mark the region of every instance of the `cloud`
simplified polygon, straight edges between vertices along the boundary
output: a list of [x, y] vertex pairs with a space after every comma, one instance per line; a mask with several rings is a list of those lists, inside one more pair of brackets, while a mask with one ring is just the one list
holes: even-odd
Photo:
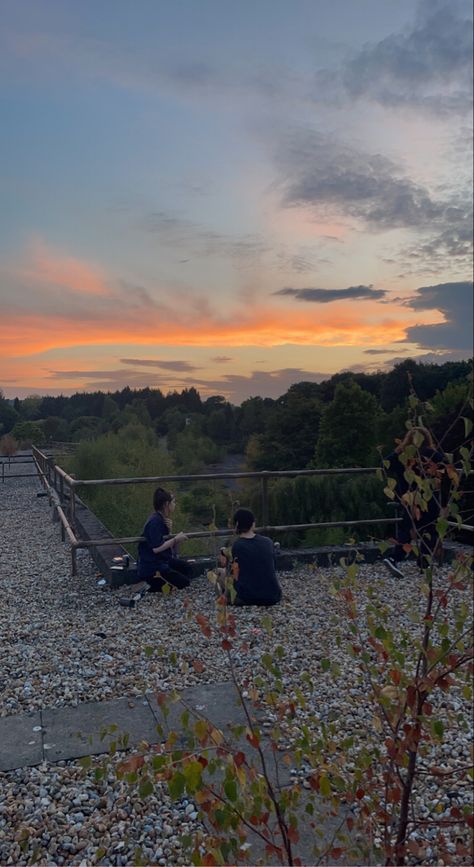
[[238, 264], [244, 265], [248, 262], [252, 263], [264, 254], [271, 250], [271, 245], [258, 234], [248, 234], [233, 236], [223, 234], [186, 218], [175, 212], [162, 210], [145, 214], [138, 223], [146, 232], [162, 238], [168, 246], [172, 245], [178, 248], [185, 248], [191, 258], [218, 256], [237, 260]]
[[210, 361], [214, 362], [219, 364], [229, 362], [233, 360], [232, 357], [226, 356], [215, 356], [210, 358]]
[[465, 218], [465, 204], [448, 200], [437, 199], [422, 185], [405, 176], [400, 166], [382, 155], [366, 153], [309, 129], [295, 130], [281, 141], [275, 156], [281, 174], [282, 204], [287, 207], [305, 206], [324, 216], [328, 212], [362, 221], [375, 231], [399, 228], [418, 228], [439, 227], [445, 229]]
[[416, 290], [416, 294], [406, 301], [406, 306], [414, 310], [438, 310], [444, 315], [445, 321], [439, 324], [417, 325], [407, 329], [405, 341], [418, 344], [421, 348], [434, 349], [461, 350], [472, 354], [473, 289], [473, 281], [464, 281], [421, 287]]
[[178, 372], [191, 372], [199, 368], [186, 361], [180, 360], [168, 360], [146, 359], [120, 358], [121, 364], [137, 366], [155, 367]]
[[[393, 351], [393, 349], [366, 349], [368, 350], [364, 350], [364, 354], [371, 355], [380, 355], [391, 354]], [[402, 350], [397, 350], [400, 351]]]
[[[411, 107], [437, 113], [459, 113], [470, 112], [472, 105], [472, 5], [458, 0], [425, 0], [419, 4], [416, 20], [412, 26], [396, 34], [391, 34], [379, 42], [366, 45], [344, 65], [341, 75], [342, 84], [350, 98], [368, 97], [387, 107]], [[328, 83], [328, 75], [323, 73], [324, 80]]]
[[336, 301], [350, 299], [367, 299], [376, 300], [382, 298], [387, 294], [386, 290], [375, 290], [370, 286], [363, 286], [361, 285], [337, 290], [314, 288], [303, 288], [299, 289], [291, 288], [284, 288], [271, 294], [278, 296], [292, 296], [300, 300], [318, 303], [329, 303]]
[[432, 269], [435, 273], [445, 266], [447, 257], [456, 260], [456, 268], [469, 267], [472, 253], [472, 194], [470, 184], [466, 184], [464, 189], [452, 191], [444, 189], [435, 194], [426, 187], [407, 176], [399, 165], [382, 155], [366, 153], [311, 129], [297, 129], [283, 137], [276, 149], [275, 159], [280, 178], [276, 188], [280, 190], [281, 204], [284, 208], [304, 208], [321, 220], [348, 219], [352, 228], [367, 229], [375, 233], [399, 229], [410, 231], [410, 242], [395, 256], [407, 273], [416, 267], [420, 270]]

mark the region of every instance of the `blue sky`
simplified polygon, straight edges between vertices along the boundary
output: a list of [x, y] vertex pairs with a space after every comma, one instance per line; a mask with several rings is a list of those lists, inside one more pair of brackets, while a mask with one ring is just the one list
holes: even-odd
[[0, 214], [1, 387], [8, 396], [154, 384], [164, 390], [195, 385], [204, 394], [223, 393], [236, 403], [252, 394], [277, 396], [300, 379], [320, 380], [341, 369], [385, 369], [406, 356], [443, 361], [472, 355], [472, 340], [466, 327], [472, 306], [472, 13], [465, 0], [356, 0], [240, 0], [239, 4], [210, 0], [62, 2], [3, 0], [0, 45], [1, 101], [0, 176], [3, 205]]

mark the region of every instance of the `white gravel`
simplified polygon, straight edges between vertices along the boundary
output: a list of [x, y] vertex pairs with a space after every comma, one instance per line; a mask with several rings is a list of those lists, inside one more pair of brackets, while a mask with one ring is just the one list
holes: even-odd
[[[230, 680], [227, 657], [220, 645], [222, 635], [204, 636], [193, 616], [199, 611], [215, 623], [215, 592], [204, 577], [194, 581], [187, 594], [148, 594], [133, 610], [120, 607], [117, 599], [125, 591], [98, 588], [96, 568], [86, 552], [78, 554], [79, 577], [71, 578], [69, 546], [61, 542], [59, 524], [53, 524], [47, 498], [38, 498], [39, 482], [24, 479], [0, 484], [0, 635], [2, 650], [0, 716], [9, 716], [47, 706], [73, 706], [83, 702], [137, 695], [146, 691]], [[140, 846], [148, 863], [185, 864], [177, 827], [194, 824], [184, 802], [174, 806], [163, 792], [143, 801], [105, 780], [95, 781], [94, 764], [86, 774], [75, 761], [0, 774], [0, 864], [27, 864], [35, 852], [35, 864], [132, 864], [136, 848]], [[285, 691], [301, 684], [301, 671], [309, 671], [314, 689], [303, 687], [310, 705], [295, 718], [294, 729], [309, 715], [334, 724], [337, 734], [354, 734], [357, 744], [377, 737], [356, 661], [335, 646], [337, 611], [331, 589], [335, 575], [343, 570], [302, 567], [281, 577], [285, 600], [268, 611], [251, 608], [234, 609], [238, 637], [234, 664], [241, 683], [258, 673], [260, 656], [282, 644], [287, 652], [281, 664]], [[414, 566], [405, 566], [406, 580], [396, 581], [379, 564], [360, 566], [357, 595], [364, 607], [368, 590], [376, 585], [393, 621], [409, 627], [409, 610], [420, 578]], [[444, 743], [425, 761], [454, 769], [468, 764], [473, 720], [464, 727], [460, 715], [469, 715], [469, 705], [456, 689], [441, 697], [441, 711], [451, 730]], [[434, 781], [417, 793], [418, 808], [424, 817], [445, 815], [451, 803], [467, 804], [471, 794], [467, 780], [447, 784]], [[342, 688], [321, 669], [320, 659], [338, 655]], [[450, 846], [465, 836], [461, 830], [451, 829]], [[271, 635], [264, 627], [263, 618], [272, 618]], [[453, 853], [451, 863], [470, 863]], [[425, 863], [438, 863], [435, 849]], [[188, 618], [183, 607], [183, 599], [189, 599]]]

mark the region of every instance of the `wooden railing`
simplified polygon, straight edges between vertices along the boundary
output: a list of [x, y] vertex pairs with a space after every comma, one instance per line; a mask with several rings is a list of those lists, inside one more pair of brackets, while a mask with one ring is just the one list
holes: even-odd
[[[256, 529], [267, 533], [278, 533], [290, 530], [325, 529], [339, 527], [351, 527], [379, 524], [389, 524], [396, 525], [400, 519], [395, 512], [393, 517], [384, 518], [380, 517], [360, 520], [327, 522], [314, 522], [301, 524], [271, 525], [269, 520], [268, 497], [268, 481], [273, 478], [286, 478], [306, 476], [373, 474], [377, 468], [345, 468], [247, 472], [227, 472], [186, 475], [174, 475], [84, 480], [77, 479], [55, 464], [53, 459], [34, 446], [32, 452], [39, 476], [60, 519], [62, 538], [66, 535], [71, 543], [72, 575], [77, 574], [76, 552], [80, 548], [91, 548], [113, 544], [122, 545], [143, 542], [143, 536], [112, 537], [89, 540], [78, 539], [76, 535], [76, 511], [77, 491], [78, 487], [106, 486], [176, 482], [199, 482], [203, 481], [249, 479], [260, 480], [262, 511], [262, 526]], [[222, 529], [186, 532], [188, 539], [229, 537], [229, 528]]]
[[[39, 477], [49, 496], [50, 504], [54, 506], [61, 524], [61, 534], [64, 542], [66, 534], [71, 544], [71, 566], [73, 575], [77, 574], [77, 550], [98, 547], [113, 544], [121, 545], [137, 543], [145, 539], [141, 536], [113, 537], [85, 540], [76, 538], [76, 514], [77, 488], [82, 487], [178, 482], [194, 482], [230, 479], [249, 479], [260, 480], [262, 508], [262, 526], [257, 528], [258, 532], [278, 533], [290, 530], [326, 529], [340, 527], [350, 528], [377, 524], [391, 524], [396, 526], [401, 519], [396, 508], [392, 517], [330, 522], [314, 522], [301, 524], [271, 525], [269, 521], [268, 498], [268, 481], [273, 478], [287, 478], [305, 476], [372, 474], [376, 472], [377, 467], [361, 468], [343, 468], [248, 472], [225, 472], [210, 474], [152, 476], [86, 480], [77, 479], [55, 464], [54, 459], [37, 448], [32, 447], [32, 460], [36, 467]], [[229, 528], [221, 529], [190, 532], [185, 533], [188, 539], [229, 537]], [[459, 530], [473, 531], [473, 527], [464, 523], [448, 522], [450, 526]]]

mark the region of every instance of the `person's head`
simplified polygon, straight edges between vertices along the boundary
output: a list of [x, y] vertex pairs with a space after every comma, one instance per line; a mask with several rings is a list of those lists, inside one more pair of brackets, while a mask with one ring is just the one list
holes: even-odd
[[172, 493], [160, 487], [155, 490], [153, 497], [153, 506], [155, 510], [169, 515], [173, 510], [175, 506], [175, 499]]
[[251, 510], [243, 508], [240, 508], [234, 513], [233, 520], [236, 533], [239, 534], [252, 530], [255, 524], [255, 518]]
[[419, 443], [421, 435], [422, 439], [419, 448], [426, 447], [430, 449], [434, 449], [434, 444], [432, 436], [429, 430], [423, 426], [417, 426], [408, 430], [405, 436], [397, 448], [396, 451], [400, 453], [408, 446]]

